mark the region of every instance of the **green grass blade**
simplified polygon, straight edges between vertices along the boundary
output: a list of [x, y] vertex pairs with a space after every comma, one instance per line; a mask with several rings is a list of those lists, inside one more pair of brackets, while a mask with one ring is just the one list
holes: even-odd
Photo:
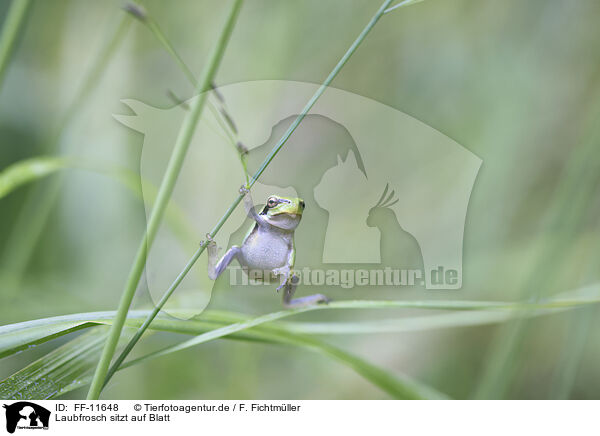
[[132, 265], [130, 273], [119, 303], [117, 314], [99, 361], [88, 395], [88, 399], [98, 399], [106, 378], [113, 355], [130, 306], [145, 265], [147, 254], [157, 233], [168, 202], [172, 193], [196, 127], [203, 109], [207, 96], [206, 90], [210, 88], [230, 37], [241, 7], [241, 0], [234, 0], [229, 15], [198, 83], [197, 91], [199, 95], [184, 120], [178, 136], [162, 182], [159, 188], [156, 202], [149, 219], [146, 232], [143, 237]]
[[203, 334], [184, 342], [153, 353], [155, 357], [186, 349], [191, 347], [247, 329], [255, 327], [294, 315], [310, 311], [334, 309], [364, 309], [387, 308], [412, 308], [450, 310], [448, 309], [469, 311], [476, 310], [498, 310], [515, 309], [527, 312], [537, 309], [553, 309], [573, 307], [579, 307], [600, 302], [600, 297], [569, 300], [559, 299], [541, 303], [509, 303], [481, 302], [467, 301], [463, 302], [447, 301], [430, 302], [384, 301], [347, 301], [333, 302], [326, 305], [318, 305], [295, 309], [285, 310], [271, 313], [254, 318], [241, 321]]
[[[107, 330], [95, 328], [89, 332], [73, 340], [24, 368], [0, 383], [0, 394], [3, 398], [20, 399], [43, 399], [54, 398], [90, 382], [94, 359], [98, 356]], [[227, 339], [237, 339], [257, 341], [302, 347], [325, 355], [351, 368], [366, 379], [396, 399], [439, 399], [445, 396], [431, 388], [402, 375], [393, 374], [347, 352], [311, 337], [287, 332], [284, 328], [270, 327], [227, 335]], [[152, 325], [152, 329], [188, 334], [194, 334], [216, 328], [214, 324], [196, 321], [184, 321], [164, 319], [156, 319]], [[96, 314], [81, 314], [80, 318], [94, 319], [94, 322], [110, 322], [101, 318], [108, 313]], [[155, 356], [148, 356], [121, 367], [123, 368], [146, 361]], [[38, 320], [39, 326], [47, 325], [51, 320]], [[84, 322], [78, 325], [83, 328], [95, 324]], [[138, 319], [127, 325], [134, 326], [142, 321]], [[240, 317], [234, 314], [233, 318]]]
[[[404, 318], [384, 319], [372, 321], [352, 322], [282, 322], [278, 324], [290, 332], [314, 335], [358, 335], [388, 333], [410, 332], [454, 328], [478, 326], [502, 323], [519, 315], [520, 310], [506, 310], [504, 311], [478, 311], [447, 313], [427, 316], [413, 316]], [[532, 311], [530, 317], [539, 316], [557, 313], [560, 309], [547, 309], [549, 310]]]
[[404, 0], [397, 4], [388, 8], [384, 11], [384, 14], [386, 14], [403, 7], [408, 6], [424, 1], [425, 0]]
[[[305, 348], [331, 358], [351, 368], [358, 374], [396, 399], [446, 399], [447, 396], [424, 384], [416, 381], [407, 376], [389, 372], [357, 356], [308, 335], [291, 332], [284, 326], [274, 323], [253, 328], [249, 330], [265, 340]], [[226, 322], [241, 321], [248, 322], [247, 317], [223, 312], [208, 312], [204, 318]], [[158, 356], [158, 354], [151, 354], [131, 362], [127, 362], [122, 368], [141, 363]], [[203, 337], [208, 337], [211, 332], [205, 332]], [[238, 335], [240, 331], [231, 334]], [[220, 330], [227, 329], [228, 325]]]
[[[36, 345], [42, 343], [78, 330], [83, 329], [100, 324], [110, 324], [115, 315], [115, 311], [81, 313], [40, 319], [28, 321], [2, 326], [0, 326], [0, 358], [8, 356]], [[148, 314], [148, 310], [132, 311], [129, 321], [132, 326], [136, 326], [135, 321], [144, 318]], [[174, 311], [174, 314], [184, 317], [192, 315], [198, 311]]]
[[7, 167], [0, 172], [0, 199], [1, 199], [23, 185], [32, 182], [49, 175], [68, 166], [68, 162], [66, 159], [53, 157], [37, 157], [18, 162]]
[[[432, 389], [401, 375], [391, 374], [353, 355], [321, 341], [310, 334], [345, 334], [402, 331], [446, 327], [457, 327], [502, 321], [509, 317], [534, 314], [543, 315], [591, 305], [598, 302], [599, 284], [589, 286], [562, 294], [553, 299], [537, 304], [503, 302], [409, 301], [339, 301], [326, 306], [315, 306], [312, 310], [418, 308], [434, 310], [460, 310], [460, 312], [445, 313], [435, 317], [412, 317], [388, 320], [344, 323], [270, 322], [262, 324], [244, 314], [215, 311], [205, 311], [200, 318], [184, 321], [167, 317], [157, 317], [150, 326], [151, 330], [191, 335], [203, 338], [201, 342], [221, 338], [284, 344], [306, 348], [332, 358], [353, 369], [359, 374], [395, 398], [435, 398], [443, 396]], [[6, 398], [51, 398], [87, 384], [91, 378], [91, 367], [101, 348], [105, 333], [98, 340], [98, 329], [94, 329], [58, 348], [0, 383], [0, 395]], [[115, 316], [115, 311], [74, 314], [23, 322], [0, 327], [0, 356], [5, 357], [14, 353], [72, 332], [101, 324], [111, 324]], [[148, 315], [148, 310], [131, 311], [126, 322], [126, 327], [137, 328]], [[126, 367], [178, 350], [180, 346], [171, 351], [167, 350], [126, 363]], [[299, 312], [284, 311], [269, 315], [270, 318], [282, 318]], [[197, 311], [190, 310], [176, 312], [184, 318]], [[232, 322], [234, 326], [245, 325], [246, 329], [232, 328]]]
[[[309, 333], [347, 334], [360, 332], [371, 333], [383, 326], [377, 322], [353, 323], [272, 323], [263, 320], [275, 320], [310, 310], [414, 308], [438, 310], [460, 310], [462, 312], [439, 315], [479, 315], [468, 321], [469, 325], [501, 321], [506, 316], [518, 316], [522, 313], [552, 314], [562, 310], [590, 305], [598, 302], [598, 284], [566, 293], [552, 300], [534, 305], [521, 303], [499, 302], [475, 302], [437, 301], [433, 302], [381, 301], [341, 301], [325, 306], [317, 306], [303, 310], [278, 312], [250, 320], [247, 315], [215, 311], [205, 311], [201, 318], [186, 321], [157, 317], [150, 326], [153, 331], [163, 331], [196, 336], [193, 340], [193, 345], [219, 338], [276, 343], [306, 348], [334, 359], [347, 366], [395, 398], [444, 398], [442, 394], [407, 377], [390, 373], [359, 358], [313, 337]], [[88, 383], [91, 377], [90, 369], [101, 348], [105, 333], [98, 339], [98, 329], [94, 328], [89, 332], [53, 351], [0, 383], [0, 394], [7, 398], [52, 398]], [[116, 315], [113, 311], [76, 314], [24, 322], [0, 327], [0, 355], [5, 356], [77, 330], [100, 324], [110, 324]], [[413, 318], [383, 321], [384, 329], [388, 331], [404, 331], [406, 325], [400, 321], [408, 321], [409, 328], [439, 328], [440, 324], [434, 317]], [[128, 367], [183, 348], [180, 344], [127, 363], [122, 367]], [[125, 325], [134, 328], [138, 327], [146, 317], [149, 310], [132, 311]], [[454, 317], [446, 322], [445, 326], [465, 326], [465, 318]], [[188, 312], [181, 311], [180, 315], [187, 316]]]
[[5, 20], [2, 27], [2, 32], [0, 36], [0, 90], [1, 90], [8, 64], [15, 47], [17, 38], [23, 24], [30, 4], [30, 0], [13, 0], [9, 9]]
[[88, 375], [97, 359], [109, 327], [100, 327], [89, 331], [47, 354], [6, 379], [0, 382], [0, 398], [7, 399], [50, 399], [81, 386], [83, 378]]
[[[419, 316], [356, 322], [280, 322], [276, 326], [290, 333], [333, 335], [348, 334], [364, 334], [402, 332], [444, 328], [463, 327], [503, 322], [516, 317], [533, 317], [554, 314], [562, 311], [591, 305], [600, 301], [600, 285], [595, 284], [566, 293], [545, 302], [533, 304], [503, 302], [449, 301], [339, 301], [327, 305], [310, 307], [305, 310], [366, 309], [414, 308], [432, 310], [443, 310], [452, 312], [433, 316]], [[74, 331], [99, 324], [111, 324], [115, 316], [115, 311], [72, 314], [0, 326], [0, 358]], [[188, 334], [202, 334], [211, 326], [249, 321], [249, 315], [210, 310], [202, 313], [201, 317], [184, 321], [158, 316], [149, 327], [152, 329]], [[129, 313], [126, 326], [139, 327], [151, 310], [136, 310]], [[178, 310], [171, 313], [182, 318], [187, 318], [199, 312], [197, 309]], [[290, 316], [297, 312], [283, 311], [276, 316]]]
[[[444, 399], [448, 397], [433, 388], [416, 381], [404, 375], [397, 375], [376, 366], [359, 357], [324, 342], [311, 336], [288, 332], [282, 327], [272, 324], [265, 326], [259, 326], [254, 319], [239, 324], [255, 326], [250, 331], [266, 340], [309, 349], [329, 357], [351, 368], [364, 378], [396, 399]], [[187, 344], [183, 347], [175, 346], [166, 348], [158, 352], [151, 353], [121, 365], [120, 369], [140, 364], [158, 357], [167, 355], [194, 345], [235, 334], [239, 334], [239, 330], [229, 325], [202, 334], [196, 338], [179, 345]], [[258, 318], [276, 318], [272, 315]]]

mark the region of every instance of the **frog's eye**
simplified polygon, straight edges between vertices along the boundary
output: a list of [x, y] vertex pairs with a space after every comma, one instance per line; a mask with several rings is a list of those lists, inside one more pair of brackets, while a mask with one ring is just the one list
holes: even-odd
[[278, 203], [276, 198], [272, 197], [270, 198], [269, 198], [267, 202], [267, 206], [270, 208], [275, 207], [277, 204]]

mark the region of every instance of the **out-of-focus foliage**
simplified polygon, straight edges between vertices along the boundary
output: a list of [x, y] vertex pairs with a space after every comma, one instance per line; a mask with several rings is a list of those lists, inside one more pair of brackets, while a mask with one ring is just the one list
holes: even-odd
[[[338, 290], [336, 299], [453, 300], [514, 300], [546, 298], [599, 281], [599, 237], [600, 88], [600, 5], [597, 1], [519, 0], [427, 0], [384, 16], [334, 82], [335, 86], [379, 101], [415, 117], [463, 145], [483, 160], [469, 204], [465, 232], [463, 289], [456, 291], [427, 291], [420, 289]], [[121, 1], [33, 0], [0, 93], [0, 325], [66, 314], [115, 310], [146, 221], [144, 208], [138, 197], [142, 182], [97, 171], [57, 170], [63, 155], [139, 174], [143, 136], [119, 124], [111, 115], [129, 113], [121, 99], [136, 99], [156, 107], [172, 107], [173, 97], [186, 98], [194, 91], [188, 80], [148, 29], [133, 19], [96, 87], [62, 129], [61, 124], [100, 48], [114, 35], [124, 14]], [[454, 398], [482, 397], [525, 398], [600, 398], [600, 333], [597, 304], [499, 327], [477, 323], [441, 323], [438, 329], [318, 336], [322, 340], [380, 367], [421, 381]], [[218, 340], [121, 370], [103, 393], [103, 398], [388, 398], [387, 394], [321, 353], [265, 341], [225, 341]], [[375, 11], [380, 2], [247, 0], [216, 78], [219, 85], [267, 78], [320, 83]], [[227, 10], [227, 4], [190, 0], [174, 2], [147, 0], [145, 6], [196, 75], [201, 71]], [[57, 198], [22, 277], [8, 267], [20, 253], [7, 250], [21, 239], [15, 231], [25, 199], [37, 185], [49, 183], [62, 176]], [[280, 300], [271, 287], [228, 290], [213, 296], [213, 308], [255, 315], [280, 311]], [[70, 338], [92, 347], [91, 333], [75, 332], [2, 359], [0, 380], [45, 356], [55, 356]], [[319, 311], [303, 314], [292, 320], [317, 327], [326, 322], [347, 326], [381, 321], [378, 310]], [[164, 330], [144, 339], [134, 353], [136, 357], [181, 341], [182, 334]], [[401, 308], [386, 312], [386, 320], [430, 315], [422, 310]], [[182, 222], [176, 209], [168, 222], [179, 236], [189, 233], [190, 223]], [[138, 308], [152, 304], [144, 282], [133, 305]], [[22, 166], [19, 162], [43, 157], [41, 166]], [[0, 19], [3, 23], [9, 2], [0, 3]], [[68, 396], [81, 399], [86, 391], [74, 389]], [[310, 158], [319, 159], [318, 149], [310, 149]]]

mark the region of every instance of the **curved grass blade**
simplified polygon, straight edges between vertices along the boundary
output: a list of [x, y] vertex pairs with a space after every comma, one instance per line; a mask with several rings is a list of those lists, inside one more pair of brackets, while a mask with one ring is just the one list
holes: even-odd
[[25, 184], [46, 176], [51, 174], [68, 166], [68, 162], [65, 158], [47, 157], [37, 157], [20, 161], [5, 168], [0, 174], [0, 199], [4, 197], [19, 187]]
[[[70, 324], [71, 328], [36, 340], [37, 344], [66, 334], [81, 328], [95, 327], [38, 359], [0, 382], [0, 399], [52, 399], [78, 388], [88, 385], [91, 380], [92, 371], [99, 356], [112, 319], [102, 319], [107, 313], [113, 318], [116, 312], [98, 312], [96, 316], [83, 317], [81, 313], [77, 318], [93, 318], [93, 322], [82, 321], [78, 324], [73, 315], [67, 320], [48, 319], [38, 320], [36, 329], [51, 325], [58, 329], [61, 325]], [[166, 331], [184, 334], [198, 334], [221, 326], [213, 322], [186, 321], [163, 319], [156, 319], [153, 325], [154, 331]], [[231, 336], [227, 339], [260, 342], [272, 342], [273, 340], [259, 333], [248, 331]], [[149, 311], [140, 311], [138, 319], [129, 320], [125, 327], [137, 328]], [[125, 329], [120, 341], [121, 344], [132, 335], [132, 328]], [[4, 327], [14, 327], [18, 325]]]
[[[3, 358], [34, 346], [82, 329], [84, 329], [101, 324], [109, 324], [115, 315], [114, 311], [83, 313], [41, 319], [6, 325], [0, 327], [0, 358]], [[132, 311], [129, 321], [132, 326], [135, 326], [137, 320], [146, 316], [148, 311], [140, 310], [142, 311]], [[176, 313], [184, 317], [197, 312], [185, 311], [180, 311]]]
[[96, 327], [71, 341], [56, 349], [17, 372], [0, 383], [0, 398], [7, 399], [50, 399], [82, 386], [84, 378], [91, 370], [98, 356], [103, 343], [106, 338], [108, 327]]
[[[263, 325], [246, 315], [208, 310], [202, 314], [202, 318], [184, 321], [159, 317], [151, 325], [152, 330], [185, 334], [200, 335], [192, 340], [198, 343], [219, 338], [259, 341], [299, 346], [313, 350], [336, 360], [350, 367], [366, 379], [396, 398], [411, 398], [415, 397], [436, 398], [443, 396], [432, 389], [408, 378], [391, 374], [359, 358], [310, 336], [305, 333], [342, 334], [381, 331], [381, 325], [376, 322], [351, 323], [268, 323]], [[4, 398], [54, 398], [76, 388], [86, 385], [91, 378], [90, 371], [102, 345], [102, 338], [98, 339], [103, 329], [94, 328], [34, 362], [0, 383], [0, 396]], [[437, 317], [421, 317], [382, 321], [387, 331], [403, 331], [407, 325], [397, 321], [408, 322], [409, 329], [424, 328], [440, 328], [437, 318], [449, 315], [461, 315], [469, 317], [469, 326], [477, 323], [501, 322], [503, 317], [534, 313], [533, 308], [541, 315], [598, 303], [598, 283], [587, 287], [561, 294], [554, 299], [540, 304], [497, 302], [474, 302], [439, 301], [431, 302], [381, 301], [343, 301], [324, 306], [317, 306], [313, 309], [417, 308], [443, 310], [461, 310], [461, 313], [442, 314]], [[77, 330], [100, 324], [110, 324], [116, 312], [96, 312], [70, 315], [31, 321], [0, 327], [0, 351], [5, 355]], [[139, 326], [150, 311], [139, 310], [131, 313], [126, 325], [135, 328]], [[170, 351], [172, 347], [127, 363], [124, 367], [135, 365], [160, 355], [170, 354], [180, 348]], [[445, 321], [447, 326], [465, 326], [465, 318], [455, 317]], [[271, 314], [270, 318], [282, 318], [298, 312], [284, 311]], [[241, 324], [246, 325], [246, 330], [237, 328]]]
[[[291, 333], [280, 327], [273, 325], [255, 327], [250, 330], [263, 339], [279, 343], [306, 348], [332, 358], [349, 367], [368, 381], [396, 399], [446, 399], [447, 396], [424, 384], [416, 381], [404, 375], [398, 375], [385, 370], [357, 356], [326, 343], [316, 338], [306, 335]], [[148, 354], [137, 359], [127, 362], [120, 366], [119, 370], [143, 363], [157, 357], [167, 355], [185, 348], [175, 347], [166, 348], [158, 352]], [[197, 344], [238, 333], [237, 331], [220, 336], [218, 332], [231, 331], [230, 325], [199, 335], [205, 340], [201, 341], [190, 340]]]
[[[306, 310], [354, 309], [414, 308], [436, 310], [454, 310], [454, 312], [431, 316], [418, 316], [357, 322], [311, 322], [282, 322], [277, 325], [291, 333], [326, 334], [359, 334], [404, 332], [430, 329], [460, 327], [497, 323], [523, 316], [533, 317], [547, 315], [600, 302], [598, 283], [589, 286], [561, 294], [553, 299], [537, 304], [531, 304], [500, 302], [452, 301], [340, 301], [324, 306], [314, 306]], [[10, 355], [34, 345], [45, 342], [72, 332], [99, 324], [110, 324], [115, 315], [114, 311], [73, 314], [41, 319], [12, 324], [0, 327], [0, 358]], [[159, 315], [149, 327], [154, 330], [160, 330], [187, 334], [192, 333], [199, 334], [205, 332], [207, 327], [249, 321], [248, 315], [210, 310], [202, 313], [200, 318], [183, 321]], [[147, 310], [130, 311], [126, 324], [132, 327], [141, 325], [140, 320], [145, 319], [151, 311]], [[188, 318], [199, 311], [192, 309], [172, 311], [172, 314], [183, 318]], [[285, 317], [298, 312], [282, 311], [276, 316]]]
[[186, 349], [199, 344], [244, 330], [294, 315], [310, 311], [334, 309], [363, 309], [386, 308], [421, 308], [446, 310], [450, 309], [457, 310], [499, 310], [514, 309], [528, 311], [536, 309], [555, 309], [575, 307], [579, 307], [600, 302], [600, 297], [571, 300], [562, 300], [548, 301], [544, 303], [497, 303], [466, 301], [411, 302], [407, 301], [345, 301], [333, 302], [326, 305], [318, 305], [275, 312], [239, 322], [208, 332], [184, 342], [154, 353], [155, 357]]
[[[100, 352], [107, 330], [103, 327], [97, 327], [62, 346], [24, 368], [0, 383], [0, 397], [10, 399], [46, 399], [55, 398], [77, 388], [87, 385], [90, 381], [94, 362]], [[257, 329], [230, 335], [227, 339], [242, 339], [303, 347], [330, 357], [347, 366], [396, 399], [440, 399], [446, 396], [405, 376], [398, 376], [382, 369], [356, 356], [314, 338], [304, 335], [293, 334], [271, 326], [269, 329]], [[176, 329], [171, 325], [169, 320], [155, 319], [160, 327], [161, 321], [167, 321], [162, 326], [163, 330], [196, 335], [199, 331], [210, 329], [206, 324], [193, 321], [175, 321]], [[123, 365], [120, 369], [144, 362], [152, 357], [148, 357]], [[187, 324], [187, 330], [181, 329], [181, 324]]]

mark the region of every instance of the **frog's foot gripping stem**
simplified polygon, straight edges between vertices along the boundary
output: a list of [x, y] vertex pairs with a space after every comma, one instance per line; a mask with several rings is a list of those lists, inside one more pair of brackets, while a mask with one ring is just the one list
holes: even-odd
[[320, 294], [316, 294], [308, 296], [295, 299], [292, 299], [296, 289], [299, 279], [297, 275], [293, 274], [291, 278], [287, 282], [284, 287], [283, 302], [283, 306], [286, 308], [296, 308], [309, 306], [317, 304], [325, 304], [331, 300], [324, 295]]
[[241, 250], [239, 246], [232, 246], [217, 263], [219, 249], [214, 241], [209, 241], [207, 246], [208, 258], [208, 275], [211, 280], [216, 280], [227, 267], [237, 256]]
[[255, 210], [253, 200], [249, 189], [243, 184], [239, 189], [239, 193], [243, 195], [243, 200], [244, 208], [248, 217], [249, 217], [255, 221], [260, 224], [265, 221], [260, 216]]
[[202, 246], [207, 245], [207, 249], [209, 245], [216, 245], [216, 243], [210, 233], [206, 233], [206, 240], [201, 240], [199, 245]]
[[291, 268], [288, 266], [283, 266], [285, 267], [276, 268], [272, 270], [272, 274], [275, 276], [279, 276], [280, 278], [280, 285], [276, 288], [277, 292], [278, 292], [282, 289], [290, 282], [292, 277], [296, 277], [297, 276], [292, 276]]

